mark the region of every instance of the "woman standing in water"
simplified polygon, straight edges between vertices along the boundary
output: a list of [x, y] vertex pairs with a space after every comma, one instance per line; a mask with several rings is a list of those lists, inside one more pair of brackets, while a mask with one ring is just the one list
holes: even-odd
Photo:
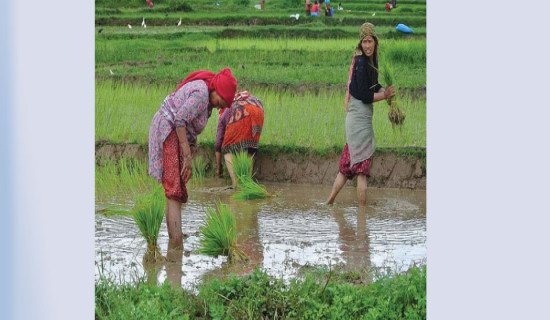
[[367, 22], [362, 25], [359, 32], [360, 40], [355, 50], [355, 54], [351, 63], [346, 94], [345, 110], [347, 111], [346, 122], [346, 136], [347, 142], [344, 146], [339, 165], [339, 171], [333, 185], [327, 204], [332, 204], [335, 198], [348, 179], [352, 179], [357, 175], [357, 193], [360, 206], [366, 206], [367, 178], [370, 174], [370, 166], [371, 158], [376, 148], [376, 144], [372, 122], [373, 110], [373, 103], [390, 98], [396, 93], [392, 85], [384, 89], [378, 82], [378, 54], [379, 42], [374, 25]]
[[181, 225], [181, 207], [188, 199], [186, 184], [192, 173], [192, 159], [197, 149], [197, 137], [205, 128], [213, 108], [225, 108], [231, 105], [236, 91], [237, 82], [228, 67], [216, 74], [202, 70], [191, 73], [180, 84], [175, 91], [167, 96], [153, 118], [149, 134], [149, 174], [163, 185], [167, 199], [166, 220], [169, 237], [169, 248], [181, 248], [183, 243]]

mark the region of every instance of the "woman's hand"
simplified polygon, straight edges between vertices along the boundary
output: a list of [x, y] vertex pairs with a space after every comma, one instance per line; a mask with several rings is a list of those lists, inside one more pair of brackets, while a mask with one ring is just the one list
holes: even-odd
[[183, 164], [181, 172], [182, 179], [186, 184], [192, 174], [192, 159], [191, 155], [184, 155], [183, 162]]
[[198, 151], [198, 147], [195, 145], [190, 145], [191, 156], [193, 159]]
[[393, 85], [390, 86], [385, 88], [384, 91], [384, 99], [388, 100], [391, 97], [395, 95], [395, 89]]

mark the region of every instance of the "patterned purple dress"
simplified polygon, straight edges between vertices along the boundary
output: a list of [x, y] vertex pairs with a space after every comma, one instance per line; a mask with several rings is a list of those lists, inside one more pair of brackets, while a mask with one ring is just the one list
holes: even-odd
[[183, 85], [180, 89], [167, 96], [161, 105], [159, 111], [154, 115], [150, 129], [149, 136], [149, 174], [160, 183], [162, 183], [163, 165], [163, 143], [168, 136], [176, 127], [186, 125], [187, 138], [190, 145], [196, 145], [197, 141], [197, 136], [205, 129], [209, 115], [209, 93], [208, 88], [205, 82], [201, 80], [196, 80]]

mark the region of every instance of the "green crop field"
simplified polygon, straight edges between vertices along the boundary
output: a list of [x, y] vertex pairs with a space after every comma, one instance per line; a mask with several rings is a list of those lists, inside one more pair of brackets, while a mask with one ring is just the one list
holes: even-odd
[[[164, 99], [188, 73], [200, 69], [207, 69], [215, 72], [225, 67], [231, 68], [238, 81], [238, 89], [246, 89], [261, 99], [265, 106], [265, 125], [260, 144], [292, 148], [297, 147], [319, 152], [340, 148], [345, 142], [343, 104], [350, 62], [358, 39], [357, 32], [361, 23], [367, 20], [376, 24], [380, 40], [380, 59], [391, 64], [395, 72], [396, 85], [400, 88], [400, 101], [407, 116], [404, 126], [393, 130], [387, 117], [388, 107], [384, 102], [376, 103], [374, 120], [375, 132], [379, 146], [425, 146], [426, 140], [426, 88], [426, 1], [399, 1], [397, 8], [389, 12], [384, 11], [385, 1], [342, 1], [343, 11], [335, 10], [333, 17], [309, 17], [305, 15], [304, 1], [286, 0], [268, 0], [264, 12], [255, 8], [259, 1], [241, 0], [220, 0], [218, 8], [213, 1], [193, 1], [157, 0], [153, 9], [143, 0], [96, 0], [96, 44], [95, 48], [96, 104], [96, 140], [119, 143], [137, 143], [146, 146], [150, 121]], [[213, 144], [218, 114], [214, 113], [205, 131], [199, 138], [200, 144]], [[406, 35], [394, 30], [397, 22], [405, 23], [414, 29], [413, 34]], [[300, 13], [300, 19], [291, 18], [290, 14]], [[146, 22], [147, 28], [141, 26], [142, 20]], [[339, 2], [333, 1], [335, 8]], [[181, 26], [176, 25], [181, 18]]]
[[[394, 71], [394, 83], [399, 89], [398, 102], [407, 117], [404, 124], [393, 129], [388, 117], [389, 107], [385, 101], [375, 103], [373, 122], [378, 148], [426, 146], [426, 0], [399, 0], [397, 7], [389, 12], [384, 11], [386, 0], [360, 1], [341, 1], [344, 10], [335, 10], [340, 1], [333, 0], [334, 17], [310, 17], [305, 14], [305, 0], [266, 0], [264, 11], [255, 8], [261, 0], [219, 0], [217, 7], [216, 0], [153, 0], [155, 7], [149, 8], [145, 0], [95, 0], [95, 138], [97, 142], [147, 146], [150, 123], [161, 103], [190, 72], [200, 69], [216, 72], [225, 67], [231, 68], [238, 82], [238, 90], [247, 90], [264, 102], [265, 119], [260, 142], [260, 151], [280, 150], [314, 154], [339, 153], [346, 142], [344, 101], [349, 69], [361, 24], [368, 20], [376, 25], [380, 41], [380, 66], [388, 62]], [[367, 285], [361, 279], [372, 275], [325, 272], [317, 279], [310, 275], [303, 280], [292, 280], [290, 286], [257, 270], [252, 275], [221, 282], [217, 280], [203, 284], [196, 295], [165, 285], [160, 287], [141, 284], [134, 286], [118, 285], [103, 277], [95, 284], [96, 319], [132, 318], [186, 319], [193, 318], [318, 318], [324, 315], [329, 318], [400, 318], [422, 319], [426, 317], [426, 268], [414, 267], [407, 274], [385, 277]], [[104, 213], [130, 214], [126, 205], [115, 204], [148, 192], [158, 185], [147, 173], [147, 160], [123, 158], [96, 163], [96, 200], [103, 208]], [[213, 150], [219, 112], [214, 111], [198, 141], [201, 146]], [[204, 165], [196, 158], [192, 184], [204, 177]], [[397, 23], [404, 23], [415, 30], [411, 35], [396, 31]], [[265, 311], [257, 298], [266, 296], [271, 305]]]

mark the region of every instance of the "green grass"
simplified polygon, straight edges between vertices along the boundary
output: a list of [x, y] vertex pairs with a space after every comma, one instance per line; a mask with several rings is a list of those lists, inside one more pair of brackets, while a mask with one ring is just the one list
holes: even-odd
[[203, 158], [203, 157], [199, 155], [194, 157], [192, 164], [192, 172], [191, 184], [194, 186], [198, 186], [203, 184], [206, 173], [206, 163]]
[[[148, 193], [155, 188], [158, 184], [155, 180], [148, 175], [148, 162], [133, 158], [121, 157], [118, 161], [108, 160], [104, 160], [102, 164], [96, 164], [95, 175], [95, 189], [96, 203], [108, 204], [111, 203], [123, 203], [128, 202], [143, 194]], [[121, 214], [125, 212], [116, 207], [112, 207], [116, 212], [107, 209], [106, 214], [113, 213]], [[127, 210], [125, 214], [131, 214]]]
[[[177, 84], [190, 72], [200, 69], [219, 70], [225, 67], [231, 68], [240, 85], [247, 86], [258, 84], [314, 85], [340, 85], [346, 83], [349, 66], [357, 38], [332, 39], [278, 38], [259, 39], [255, 38], [240, 38], [214, 39], [200, 33], [194, 33], [173, 39], [140, 38], [121, 40], [96, 39], [96, 79], [103, 81], [111, 79], [126, 82], [136, 82], [146, 85], [168, 83]], [[411, 38], [409, 39], [381, 39], [381, 55], [392, 62], [396, 69], [400, 69], [399, 82], [402, 87], [413, 88], [426, 86], [426, 39]]]
[[[185, 1], [161, 0], [156, 1], [153, 9], [148, 8], [145, 1], [104, 1], [98, 0], [96, 4], [95, 16], [97, 25], [126, 25], [126, 23], [133, 23], [138, 27], [142, 17], [147, 18], [148, 26], [161, 25], [175, 25], [175, 21], [182, 17], [184, 26], [190, 24], [228, 24], [233, 25], [237, 24], [248, 25], [285, 24], [294, 25], [305, 24], [348, 25], [359, 25], [367, 18], [376, 25], [395, 25], [400, 21], [412, 26], [426, 25], [426, 1], [411, 1], [399, 4], [397, 8], [388, 13], [384, 11], [385, 1], [347, 1], [343, 3], [345, 11], [334, 10], [334, 18], [305, 16], [303, 0], [272, 0], [266, 3], [266, 10], [260, 11], [254, 8], [254, 4], [259, 4], [259, 0], [219, 0], [220, 7], [214, 6], [214, 2], [210, 0]], [[288, 15], [299, 12], [301, 16], [299, 20], [291, 19]], [[376, 16], [372, 16], [372, 12], [376, 12]]]
[[237, 192], [232, 195], [233, 199], [240, 200], [245, 200], [262, 199], [268, 197], [269, 194], [263, 185], [258, 184], [252, 177], [253, 158], [248, 156], [248, 152], [240, 152], [232, 155], [232, 165], [237, 182]]
[[246, 256], [242, 250], [237, 246], [236, 227], [236, 220], [229, 206], [219, 202], [216, 205], [216, 210], [209, 207], [204, 219], [204, 225], [199, 228], [200, 236], [199, 242], [200, 247], [196, 252], [211, 256], [228, 256], [228, 261], [231, 262], [246, 260]]
[[[250, 92], [262, 100], [265, 114], [264, 128], [260, 142], [260, 150], [265, 146], [280, 146], [289, 151], [302, 148], [322, 154], [335, 149], [341, 149], [345, 143], [345, 115], [343, 104], [345, 92], [332, 93], [328, 91], [317, 94], [309, 92], [299, 94], [269, 89], [259, 89]], [[176, 86], [167, 87], [120, 84], [110, 81], [96, 83], [96, 140], [103, 140], [113, 143], [136, 143], [146, 146], [151, 120], [166, 95], [173, 90]], [[421, 97], [415, 98], [407, 94], [400, 94], [401, 105], [407, 112], [407, 121], [401, 126], [399, 131], [394, 132], [386, 117], [389, 108], [385, 102], [375, 103], [373, 122], [378, 147], [426, 146], [426, 99]], [[216, 135], [218, 114], [214, 112], [204, 131], [198, 138], [200, 145], [213, 145]]]
[[142, 235], [147, 240], [147, 251], [143, 259], [146, 262], [158, 262], [162, 261], [162, 256], [157, 242], [161, 224], [163, 220], [166, 203], [166, 200], [162, 186], [158, 185], [152, 193], [143, 196], [139, 196], [136, 200], [136, 204], [132, 211], [134, 219]]
[[[96, 38], [104, 40], [154, 39], [159, 40], [164, 40], [195, 37], [200, 33], [201, 37], [213, 39], [242, 38], [268, 39], [271, 38], [294, 38], [323, 39], [346, 38], [355, 39], [359, 28], [355, 25], [351, 26], [336, 26], [321, 24], [307, 24], [305, 25], [261, 25], [252, 27], [246, 26], [233, 26], [229, 27], [221, 26], [193, 25], [188, 25], [183, 28], [174, 26], [148, 27], [147, 29], [131, 30], [126, 26], [96, 26]], [[376, 27], [377, 33], [381, 39], [395, 38], [396, 39], [425, 38], [426, 34], [426, 27], [414, 27], [414, 34], [406, 35], [396, 31], [395, 26], [391, 25], [384, 25]]]
[[95, 283], [95, 319], [102, 319], [426, 319], [426, 267], [413, 267], [407, 273], [390, 276], [379, 277], [376, 281], [365, 283], [361, 281], [362, 274], [356, 272], [342, 271], [313, 270], [306, 273], [302, 279], [292, 279], [289, 284], [280, 279], [270, 277], [264, 271], [256, 270], [250, 275], [239, 277], [233, 276], [226, 280], [213, 279], [202, 284], [199, 288], [198, 294], [193, 294], [178, 288], [171, 287], [166, 281], [161, 287], [142, 283], [117, 285], [108, 279], [102, 278]]

